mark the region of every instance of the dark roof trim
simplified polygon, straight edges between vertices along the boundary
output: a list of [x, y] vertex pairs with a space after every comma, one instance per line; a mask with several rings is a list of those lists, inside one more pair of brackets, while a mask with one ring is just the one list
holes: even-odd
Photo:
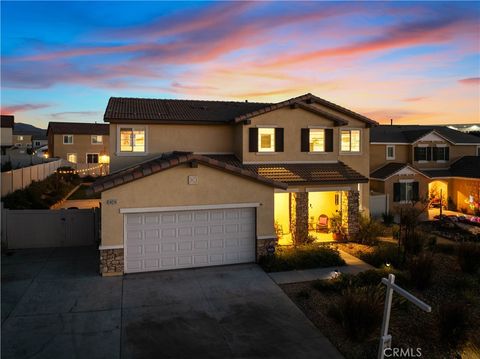
[[[378, 122], [340, 106], [326, 100], [320, 98], [310, 93], [271, 105], [261, 109], [239, 116], [235, 118], [235, 122], [237, 123], [256, 116], [279, 109], [284, 107], [301, 103], [303, 101], [311, 101], [322, 105], [326, 107], [334, 110], [338, 112], [356, 119], [366, 123], [369, 125], [374, 126], [378, 125]], [[320, 110], [312, 106], [308, 106], [308, 104], [304, 104], [309, 110], [314, 109], [319, 112], [322, 116], [326, 116], [327, 113], [329, 116], [346, 123], [346, 121], [338, 117]]]
[[97, 123], [71, 122], [49, 122], [47, 133], [60, 134], [95, 135], [102, 135], [109, 136], [109, 124]]
[[203, 164], [210, 167], [228, 172], [248, 179], [257, 181], [275, 187], [283, 189], [287, 189], [288, 186], [284, 183], [274, 181], [258, 175], [246, 170], [204, 156], [186, 152], [172, 152], [139, 165], [130, 168], [120, 172], [109, 175], [95, 182], [91, 188], [94, 193], [104, 191], [136, 180], [169, 169], [173, 168], [179, 165], [194, 162]]
[[[374, 171], [372, 171], [370, 175], [370, 179], [382, 181], [385, 181], [395, 175], [402, 170], [406, 168], [407, 168], [418, 174], [423, 176], [427, 178], [431, 178], [428, 174], [417, 169], [416, 169], [408, 164], [390, 163], [379, 168]], [[399, 165], [399, 166], [389, 173], [388, 172], [383, 175], [378, 175], [384, 171], [385, 171], [387, 167], [388, 167], [392, 165], [395, 164]]]

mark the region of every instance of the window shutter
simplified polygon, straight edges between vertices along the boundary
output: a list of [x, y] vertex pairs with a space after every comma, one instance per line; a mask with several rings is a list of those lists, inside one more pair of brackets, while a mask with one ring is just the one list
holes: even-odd
[[448, 161], [449, 161], [449, 147], [445, 147], [445, 160]]
[[414, 161], [418, 161], [418, 155], [419, 149], [418, 147], [414, 147]]
[[309, 152], [309, 129], [307, 128], [302, 128], [301, 131], [301, 152]]
[[325, 152], [333, 152], [333, 129], [325, 129]]
[[284, 150], [284, 128], [275, 128], [275, 152], [283, 152]]
[[258, 152], [258, 128], [249, 128], [249, 152]]
[[432, 159], [432, 149], [431, 147], [427, 147], [426, 153], [426, 157], [427, 161], [431, 161]]
[[419, 182], [412, 182], [412, 197], [413, 201], [418, 201], [419, 199]]
[[395, 183], [393, 184], [394, 192], [394, 202], [400, 202], [400, 183]]
[[437, 161], [438, 159], [438, 149], [437, 147], [433, 147], [433, 154], [432, 152], [433, 157], [433, 161]]

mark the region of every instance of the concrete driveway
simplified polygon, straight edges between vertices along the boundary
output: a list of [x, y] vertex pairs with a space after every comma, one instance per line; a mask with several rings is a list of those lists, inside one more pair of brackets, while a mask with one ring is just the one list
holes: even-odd
[[129, 275], [124, 277], [102, 278], [97, 274], [98, 254], [93, 248], [83, 248], [24, 250], [15, 252], [10, 256], [2, 256], [2, 358], [182, 358], [342, 358], [333, 346], [259, 267], [253, 264]]

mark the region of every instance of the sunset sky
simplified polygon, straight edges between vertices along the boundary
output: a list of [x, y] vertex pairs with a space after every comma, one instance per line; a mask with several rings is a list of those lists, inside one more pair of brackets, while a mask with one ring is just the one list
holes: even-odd
[[303, 2], [174, 2], [7, 2], [1, 1], [1, 114], [15, 114], [15, 122], [25, 122], [46, 128], [49, 121], [102, 122], [107, 101], [111, 96], [277, 102], [309, 92], [384, 123], [391, 118], [398, 124], [480, 123], [480, 8], [477, 2]]

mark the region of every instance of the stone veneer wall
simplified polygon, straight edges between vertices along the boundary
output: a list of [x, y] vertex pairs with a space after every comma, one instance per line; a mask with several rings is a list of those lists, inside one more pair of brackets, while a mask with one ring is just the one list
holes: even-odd
[[100, 274], [104, 276], [108, 276], [123, 275], [124, 269], [124, 249], [120, 248], [121, 249], [108, 249], [100, 250]]
[[359, 228], [358, 218], [359, 216], [359, 192], [355, 190], [351, 190], [347, 192], [348, 211], [347, 219], [348, 217], [347, 231], [349, 236], [358, 232]]
[[306, 239], [308, 235], [308, 222], [309, 218], [308, 213], [309, 209], [308, 202], [308, 192], [298, 192], [294, 193], [296, 198], [296, 204], [295, 208], [296, 216], [296, 220], [295, 231], [293, 235], [293, 238], [295, 242], [301, 241]]
[[260, 257], [268, 254], [267, 248], [270, 246], [276, 247], [278, 239], [274, 237], [270, 238], [257, 238], [257, 242], [256, 246], [257, 246], [256, 256], [256, 260], [258, 261]]

